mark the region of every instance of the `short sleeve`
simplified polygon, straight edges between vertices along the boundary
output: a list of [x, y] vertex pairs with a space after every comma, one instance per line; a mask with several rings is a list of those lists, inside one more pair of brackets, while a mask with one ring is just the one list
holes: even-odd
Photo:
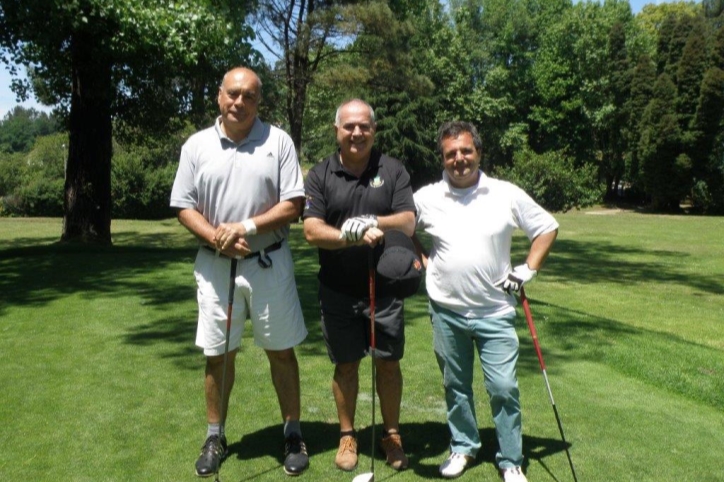
[[323, 180], [319, 172], [323, 173], [327, 163], [317, 165], [308, 172], [305, 184], [305, 190], [306, 198], [305, 205], [302, 217], [305, 219], [309, 217], [326, 219], [326, 205], [324, 197]]

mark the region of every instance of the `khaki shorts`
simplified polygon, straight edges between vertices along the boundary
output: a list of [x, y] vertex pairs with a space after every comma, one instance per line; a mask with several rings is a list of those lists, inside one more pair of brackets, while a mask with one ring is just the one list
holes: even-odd
[[[251, 320], [255, 344], [266, 350], [278, 351], [294, 347], [303, 341], [307, 335], [294, 276], [294, 267], [289, 246], [285, 240], [281, 248], [268, 254], [273, 263], [271, 268], [263, 268], [256, 258], [238, 260], [236, 273], [229, 346], [230, 352], [240, 347], [246, 318]], [[197, 284], [197, 297], [199, 310], [196, 345], [203, 348], [205, 356], [216, 356], [224, 354], [231, 260], [206, 249], [199, 249], [194, 266], [194, 272]]]

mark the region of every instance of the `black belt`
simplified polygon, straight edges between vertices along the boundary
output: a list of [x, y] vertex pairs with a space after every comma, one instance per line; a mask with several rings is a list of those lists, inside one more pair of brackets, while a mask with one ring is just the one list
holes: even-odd
[[[269, 253], [277, 250], [282, 247], [283, 239], [259, 251], [250, 253], [243, 258], [244, 259], [258, 258], [258, 264], [263, 268], [268, 268], [272, 267], [272, 261], [268, 254]], [[202, 247], [208, 250], [217, 253], [219, 252], [217, 250], [207, 245], [202, 245]], [[230, 258], [223, 254], [219, 253], [222, 257]]]

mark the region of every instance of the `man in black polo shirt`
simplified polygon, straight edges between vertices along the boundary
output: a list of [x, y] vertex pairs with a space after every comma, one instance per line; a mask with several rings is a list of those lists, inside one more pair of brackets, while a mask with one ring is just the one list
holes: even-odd
[[[369, 250], [382, 241], [386, 230], [398, 229], [411, 236], [415, 229], [414, 203], [409, 176], [401, 162], [373, 150], [376, 127], [373, 108], [363, 100], [353, 99], [340, 105], [336, 113], [335, 128], [339, 150], [309, 171], [305, 184], [306, 204], [303, 215], [305, 237], [309, 243], [319, 248], [319, 294], [322, 328], [329, 356], [335, 366], [332, 386], [340, 424], [340, 443], [335, 462], [339, 469], [351, 471], [357, 466], [357, 444], [354, 426], [359, 380], [358, 373], [359, 365], [369, 346], [369, 282], [368, 260]], [[404, 453], [399, 432], [399, 416], [402, 391], [402, 376], [399, 363], [404, 351], [404, 301], [377, 291], [375, 321], [377, 389], [385, 431], [381, 443], [389, 464], [398, 471], [407, 468], [408, 461]]]

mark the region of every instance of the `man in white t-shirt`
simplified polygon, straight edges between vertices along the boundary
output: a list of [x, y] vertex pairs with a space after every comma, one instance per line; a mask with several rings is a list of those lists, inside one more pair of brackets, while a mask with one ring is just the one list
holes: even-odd
[[[222, 416], [228, 414], [228, 402], [234, 379], [235, 358], [240, 346], [246, 318], [251, 320], [255, 344], [265, 349], [284, 424], [285, 450], [284, 471], [290, 475], [298, 475], [308, 467], [308, 457], [301, 433], [299, 371], [294, 349], [307, 335], [295, 282], [291, 252], [287, 240], [290, 222], [300, 216], [304, 198], [303, 178], [293, 142], [285, 132], [258, 119], [257, 110], [261, 97], [262, 82], [252, 70], [236, 67], [225, 74], [218, 93], [219, 116], [214, 125], [191, 136], [182, 148], [179, 165], [171, 195], [171, 207], [178, 209], [178, 219], [200, 242], [194, 267], [199, 311], [196, 344], [203, 349], [206, 357], [205, 396], [208, 427], [205, 441], [195, 466], [198, 477], [213, 476], [228, 451]], [[230, 332], [225, 333], [230, 277], [234, 278], [233, 316]], [[227, 335], [229, 348], [225, 372], [223, 363]], [[222, 383], [223, 373], [227, 373], [226, 384]]]
[[[510, 183], [487, 177], [480, 169], [482, 143], [475, 127], [468, 122], [446, 122], [438, 131], [438, 148], [442, 155], [444, 170], [442, 180], [422, 188], [414, 194], [417, 216], [417, 229], [430, 235], [432, 247], [428, 257], [419, 241], [415, 240], [426, 268], [426, 283], [429, 299], [435, 352], [444, 380], [448, 423], [451, 432], [450, 455], [440, 466], [441, 476], [448, 478], [458, 477], [475, 458], [481, 446], [475, 412], [472, 382], [476, 351], [482, 364], [485, 383], [500, 448], [496, 460], [505, 482], [523, 482], [527, 480], [521, 469], [523, 463], [521, 417], [516, 369], [519, 345], [515, 329], [515, 293], [526, 282], [532, 279], [543, 264], [557, 235], [558, 224], [552, 216], [536, 203], [521, 189]], [[525, 264], [513, 268], [510, 259], [512, 233], [517, 228], [521, 228], [532, 242]]]

